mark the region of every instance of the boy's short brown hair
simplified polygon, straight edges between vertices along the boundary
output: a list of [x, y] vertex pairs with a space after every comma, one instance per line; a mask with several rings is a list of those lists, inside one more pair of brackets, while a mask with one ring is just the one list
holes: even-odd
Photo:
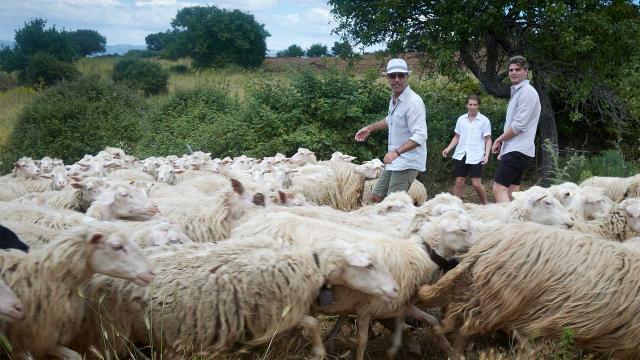
[[527, 71], [529, 66], [526, 58], [522, 56], [518, 55], [510, 58], [509, 59], [508, 66], [512, 64], [515, 64], [521, 67]]

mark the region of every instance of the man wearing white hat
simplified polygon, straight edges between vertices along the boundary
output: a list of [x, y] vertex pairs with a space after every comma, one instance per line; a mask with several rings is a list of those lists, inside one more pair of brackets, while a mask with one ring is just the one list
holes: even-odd
[[419, 172], [425, 171], [427, 154], [426, 141], [427, 137], [426, 110], [422, 99], [408, 85], [409, 69], [404, 59], [392, 59], [388, 62], [386, 74], [392, 93], [389, 105], [388, 115], [384, 119], [364, 127], [355, 134], [355, 140], [361, 142], [367, 139], [371, 132], [388, 129], [388, 152], [384, 157], [385, 169], [374, 187], [370, 201], [379, 202], [390, 193], [401, 191], [407, 191]]

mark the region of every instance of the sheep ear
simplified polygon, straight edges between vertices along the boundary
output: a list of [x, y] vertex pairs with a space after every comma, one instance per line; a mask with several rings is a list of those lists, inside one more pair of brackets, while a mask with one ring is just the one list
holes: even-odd
[[626, 212], [635, 218], [640, 216], [640, 207], [636, 204], [631, 203], [628, 201], [626, 201], [622, 203], [622, 204]]
[[280, 190], [278, 190], [278, 197], [281, 204], [286, 204], [288, 199], [287, 194]]
[[242, 195], [244, 192], [244, 187], [241, 182], [236, 179], [231, 179], [231, 184], [234, 191], [235, 192], [240, 195]]
[[369, 265], [370, 261], [369, 257], [362, 251], [358, 251], [352, 248], [350, 250], [345, 252], [345, 258], [350, 266], [359, 267], [364, 267]]
[[80, 189], [84, 188], [83, 184], [78, 182], [73, 182], [69, 184], [73, 187], [73, 188]]
[[103, 241], [104, 237], [104, 234], [97, 232], [92, 234], [91, 235], [89, 239], [89, 243], [93, 245], [96, 245]]
[[176, 174], [180, 174], [184, 172], [184, 169], [174, 169], [174, 173]]

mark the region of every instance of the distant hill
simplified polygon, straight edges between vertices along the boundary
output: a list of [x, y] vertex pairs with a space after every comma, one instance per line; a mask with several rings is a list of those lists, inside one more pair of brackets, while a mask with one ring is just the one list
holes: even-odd
[[105, 53], [97, 54], [98, 55], [109, 55], [111, 54], [124, 55], [127, 51], [132, 50], [146, 50], [146, 45], [141, 45], [121, 44], [118, 44], [114, 45], [107, 45], [106, 47], [106, 51]]

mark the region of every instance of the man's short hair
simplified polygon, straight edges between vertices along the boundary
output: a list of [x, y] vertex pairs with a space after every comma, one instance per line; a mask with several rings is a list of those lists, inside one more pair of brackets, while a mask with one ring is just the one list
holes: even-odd
[[465, 104], [469, 104], [467, 103], [471, 100], [476, 100], [479, 106], [481, 103], [480, 96], [476, 94], [471, 94], [467, 96]]
[[512, 64], [515, 64], [526, 70], [528, 70], [529, 66], [526, 58], [522, 56], [518, 55], [510, 58], [509, 59], [508, 66]]

